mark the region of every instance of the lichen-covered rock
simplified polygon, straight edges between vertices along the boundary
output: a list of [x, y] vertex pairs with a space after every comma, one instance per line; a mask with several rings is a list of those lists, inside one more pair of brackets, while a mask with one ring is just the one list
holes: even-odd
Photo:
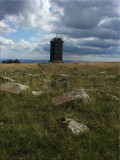
[[6, 82], [8, 83], [5, 83], [0, 86], [0, 90], [3, 90], [15, 93], [19, 93], [28, 89], [29, 89], [29, 87], [18, 83], [10, 82]]
[[88, 132], [89, 130], [89, 129], [86, 125], [82, 123], [78, 123], [72, 119], [66, 118], [64, 119], [66, 120], [62, 122], [67, 124], [69, 129], [71, 130], [74, 135], [77, 135]]
[[90, 102], [90, 98], [89, 98], [88, 94], [86, 94], [82, 89], [78, 89], [80, 90], [68, 92], [63, 94], [63, 95], [56, 97], [52, 99], [52, 103], [55, 105], [59, 105], [67, 102], [68, 101], [76, 100], [80, 102]]

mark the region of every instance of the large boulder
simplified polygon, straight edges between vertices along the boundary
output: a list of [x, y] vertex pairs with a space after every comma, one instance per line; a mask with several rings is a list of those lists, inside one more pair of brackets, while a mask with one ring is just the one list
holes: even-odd
[[0, 86], [0, 90], [3, 90], [15, 93], [19, 93], [28, 89], [29, 89], [29, 87], [18, 83], [10, 82], [6, 82], [8, 83], [5, 83]]
[[89, 130], [89, 129], [86, 125], [82, 123], [78, 123], [72, 119], [67, 118], [66, 117], [64, 121], [61, 121], [66, 124], [67, 124], [68, 128], [71, 130], [74, 135], [77, 135], [88, 132]]
[[63, 94], [63, 95], [56, 97], [52, 99], [52, 103], [55, 105], [59, 105], [65, 103], [69, 101], [76, 100], [80, 102], [85, 102], [83, 103], [88, 102], [90, 102], [90, 99], [87, 93], [86, 93], [81, 89], [78, 90], [69, 92]]

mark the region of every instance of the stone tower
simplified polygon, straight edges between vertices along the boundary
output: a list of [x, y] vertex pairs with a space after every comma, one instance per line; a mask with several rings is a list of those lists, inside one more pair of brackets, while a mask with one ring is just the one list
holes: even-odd
[[63, 46], [64, 40], [63, 42], [61, 38], [56, 38], [58, 37], [54, 38], [50, 41], [50, 62], [62, 62], [63, 54]]

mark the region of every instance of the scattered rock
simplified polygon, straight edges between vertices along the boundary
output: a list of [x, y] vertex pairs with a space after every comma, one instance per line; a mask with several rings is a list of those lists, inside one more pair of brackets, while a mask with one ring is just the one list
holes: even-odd
[[119, 98], [113, 95], [109, 94], [106, 95], [108, 96], [113, 100], [117, 100], [118, 102]]
[[45, 89], [48, 89], [49, 87], [46, 83], [44, 86]]
[[91, 74], [87, 73], [83, 73], [80, 75], [85, 76], [89, 76]]
[[36, 74], [32, 75], [34, 78], [38, 78], [42, 75], [40, 74]]
[[57, 83], [57, 85], [64, 87], [69, 87], [69, 81], [67, 77], [62, 77]]
[[29, 87], [18, 83], [10, 82], [9, 82], [2, 84], [0, 87], [1, 90], [9, 91], [15, 93], [19, 93], [28, 89], [29, 89]]
[[104, 74], [108, 72], [105, 71], [103, 71], [101, 72], [98, 73]]
[[91, 101], [88, 95], [81, 89], [78, 89], [80, 90], [68, 92], [63, 94], [63, 95], [56, 97], [52, 99], [52, 103], [55, 105], [59, 105], [65, 103], [69, 101], [76, 100], [82, 102], [90, 102]]
[[95, 88], [96, 89], [92, 88], [94, 89], [85, 89], [88, 91], [99, 91], [99, 89]]
[[31, 77], [37, 78], [42, 77], [40, 76], [45, 75], [45, 73], [42, 73], [38, 74], [26, 74], [29, 76], [33, 76]]
[[99, 78], [95, 75], [88, 75], [88, 77], [93, 78]]
[[9, 69], [9, 72], [14, 72], [12, 73], [17, 72], [18, 69]]
[[112, 79], [116, 78], [116, 75], [109, 75], [109, 78], [114, 78]]
[[0, 127], [4, 128], [3, 127], [3, 122], [0, 122]]
[[43, 92], [39, 91], [32, 91], [32, 94], [36, 96], [38, 96]]
[[45, 83], [49, 83], [51, 81], [48, 79], [43, 79], [44, 84]]
[[59, 75], [64, 77], [68, 77], [70, 75], [63, 74], [59, 74]]
[[64, 77], [68, 77], [70, 75], [62, 74], [55, 74], [51, 76], [54, 77], [52, 78], [61, 76]]
[[40, 67], [43, 67], [48, 65], [48, 63], [38, 63], [39, 68]]
[[9, 81], [14, 82], [16, 80], [14, 80], [10, 77], [0, 77], [1, 80], [4, 81]]
[[69, 87], [69, 81], [67, 77], [62, 77], [62, 78], [58, 80], [55, 80], [51, 81], [51, 85], [50, 83], [51, 87]]
[[71, 130], [74, 135], [77, 135], [88, 132], [89, 130], [89, 129], [86, 125], [82, 123], [78, 123], [73, 120], [74, 119], [65, 118], [65, 121], [62, 121], [63, 123], [68, 124], [68, 128]]

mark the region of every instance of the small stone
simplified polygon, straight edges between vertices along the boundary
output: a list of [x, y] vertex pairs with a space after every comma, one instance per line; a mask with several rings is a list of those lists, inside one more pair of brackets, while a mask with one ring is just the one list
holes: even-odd
[[116, 77], [116, 75], [109, 75], [109, 78], [111, 78], [115, 79]]
[[70, 75], [62, 74], [53, 74], [52, 77], [55, 78], [60, 76], [63, 77], [68, 77]]
[[45, 83], [49, 83], [51, 81], [48, 79], [43, 79], [44, 84]]
[[32, 94], [36, 96], [38, 96], [43, 92], [39, 91], [32, 91]]
[[97, 78], [97, 76], [95, 75], [88, 75], [88, 77], [93, 78]]
[[107, 72], [105, 71], [103, 71], [101, 72], [98, 73], [104, 74]]
[[110, 97], [111, 97], [112, 100], [117, 100], [118, 102], [119, 98], [113, 95], [109, 94], [106, 95]]
[[60, 76], [66, 77], [70, 76], [65, 74], [60, 74]]
[[9, 72], [13, 72], [13, 73], [18, 71], [16, 70], [18, 69], [10, 69]]
[[0, 127], [4, 128], [3, 127], [3, 122], [0, 122]]
[[56, 81], [56, 86], [65, 87], [69, 87], [69, 81], [67, 77], [63, 77], [58, 81]]
[[32, 76], [32, 77], [37, 78], [38, 78], [42, 75], [40, 74], [35, 74], [33, 75]]
[[28, 76], [32, 76], [32, 74], [28, 74]]
[[68, 124], [68, 128], [71, 130], [74, 135], [77, 135], [88, 132], [89, 130], [89, 129], [86, 125], [82, 123], [78, 123], [76, 122], [72, 119], [66, 118], [65, 121], [62, 122]]
[[48, 89], [49, 87], [46, 83], [44, 86], [45, 89]]
[[16, 80], [14, 80], [10, 77], [0, 77], [1, 80], [5, 81], [9, 81], [14, 82]]
[[99, 89], [95, 88], [91, 89], [85, 89], [88, 91], [99, 91]]

